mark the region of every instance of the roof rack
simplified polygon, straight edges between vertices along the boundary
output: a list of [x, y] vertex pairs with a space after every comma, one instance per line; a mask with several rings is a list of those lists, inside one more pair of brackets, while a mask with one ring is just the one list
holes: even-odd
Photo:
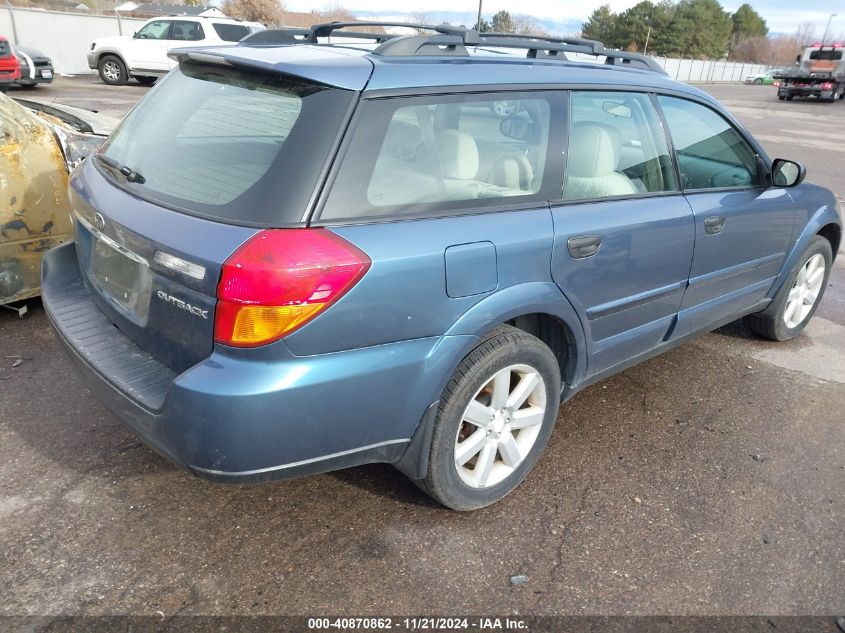
[[653, 59], [643, 54], [607, 49], [604, 44], [599, 41], [581, 38], [573, 38], [492, 32], [480, 33], [478, 46], [485, 46], [501, 48], [523, 49], [527, 50], [526, 56], [530, 58], [561, 58], [566, 59], [565, 52], [578, 53], [598, 57], [605, 57], [605, 64], [612, 65], [627, 65], [663, 74], [667, 72]]
[[[342, 22], [336, 21], [334, 22], [316, 24], [311, 26], [312, 37], [315, 42], [318, 37], [328, 37], [336, 30], [352, 27], [381, 27], [408, 28], [420, 31], [432, 31], [440, 34], [455, 35], [461, 35], [468, 30], [463, 27], [457, 27], [449, 25], [428, 25], [415, 23], [374, 21], [362, 21]], [[388, 39], [397, 39], [402, 36], [394, 34], [363, 33], [371, 37], [380, 35]], [[351, 32], [345, 31], [343, 36], [347, 38]]]
[[[343, 30], [342, 37], [369, 40], [379, 44], [371, 53], [381, 56], [469, 56], [468, 47], [525, 50], [527, 58], [567, 60], [566, 53], [573, 53], [605, 58], [605, 65], [627, 66], [665, 74], [665, 70], [653, 59], [643, 54], [607, 49], [603, 43], [589, 39], [492, 32], [480, 33], [472, 29], [449, 25], [432, 25], [398, 22], [368, 21], [317, 23], [308, 29], [270, 29], [253, 34], [241, 40], [240, 44], [253, 46], [307, 43], [318, 43], [318, 38], [330, 37], [335, 31]], [[350, 27], [379, 27], [410, 28], [419, 31], [428, 31], [432, 34], [403, 35], [344, 30]]]

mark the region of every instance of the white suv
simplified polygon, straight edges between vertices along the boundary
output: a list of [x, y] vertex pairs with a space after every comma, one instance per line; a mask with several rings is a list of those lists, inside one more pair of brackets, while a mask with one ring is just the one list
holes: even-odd
[[87, 58], [89, 67], [97, 70], [103, 82], [112, 85], [124, 85], [131, 76], [144, 85], [154, 83], [157, 78], [166, 74], [177, 63], [167, 56], [170, 50], [178, 47], [235, 42], [264, 27], [257, 23], [221, 18], [179, 16], [177, 17], [155, 18], [148, 21], [130, 37], [122, 36], [111, 36], [99, 38], [92, 42]]

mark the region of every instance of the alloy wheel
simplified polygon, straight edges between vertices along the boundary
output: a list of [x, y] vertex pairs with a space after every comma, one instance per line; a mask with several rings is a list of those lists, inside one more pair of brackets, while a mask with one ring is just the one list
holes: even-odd
[[528, 455], [538, 438], [546, 412], [547, 398], [545, 383], [539, 372], [529, 365], [515, 364], [500, 370], [490, 377], [476, 393], [465, 409], [458, 429], [454, 451], [455, 467], [463, 483], [473, 488], [487, 488], [502, 482], [518, 468]]
[[121, 76], [121, 70], [116, 62], [112, 61], [106, 61], [103, 65], [103, 73], [109, 80], [114, 81], [118, 81]]
[[823, 256], [817, 253], [810, 257], [801, 269], [788, 295], [783, 315], [783, 319], [787, 327], [795, 328], [807, 317], [818, 299], [825, 276], [825, 261]]

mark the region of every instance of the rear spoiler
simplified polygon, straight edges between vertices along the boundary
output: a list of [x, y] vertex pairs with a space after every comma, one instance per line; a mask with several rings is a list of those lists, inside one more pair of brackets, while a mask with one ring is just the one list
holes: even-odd
[[182, 48], [171, 50], [167, 55], [180, 64], [193, 63], [220, 66], [273, 74], [281, 74], [323, 85], [342, 89], [359, 91], [365, 88], [373, 69], [373, 65], [366, 57], [345, 55], [329, 50], [312, 48], [310, 52], [301, 51], [300, 47], [269, 48], [232, 46], [221, 46]]

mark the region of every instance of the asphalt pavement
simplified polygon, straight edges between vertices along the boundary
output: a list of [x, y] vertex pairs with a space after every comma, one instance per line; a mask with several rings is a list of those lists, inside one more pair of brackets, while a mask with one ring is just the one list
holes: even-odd
[[[784, 344], [756, 339], [737, 322], [587, 389], [561, 408], [555, 433], [537, 468], [513, 494], [494, 506], [465, 515], [439, 508], [390, 466], [374, 465], [303, 479], [253, 486], [222, 486], [191, 477], [146, 448], [86, 390], [63, 355], [37, 300], [24, 318], [0, 311], [0, 615], [190, 614], [225, 615], [264, 614], [703, 614], [832, 615], [845, 613], [845, 352], [845, 259], [841, 252], [820, 310], [803, 335]], [[726, 103], [773, 155], [805, 161], [810, 179], [844, 195], [845, 103], [778, 102], [771, 86], [703, 86]], [[60, 102], [120, 114], [147, 90], [139, 86], [108, 87], [89, 79], [64, 80], [33, 92]], [[526, 574], [527, 582], [513, 587], [511, 576]]]

